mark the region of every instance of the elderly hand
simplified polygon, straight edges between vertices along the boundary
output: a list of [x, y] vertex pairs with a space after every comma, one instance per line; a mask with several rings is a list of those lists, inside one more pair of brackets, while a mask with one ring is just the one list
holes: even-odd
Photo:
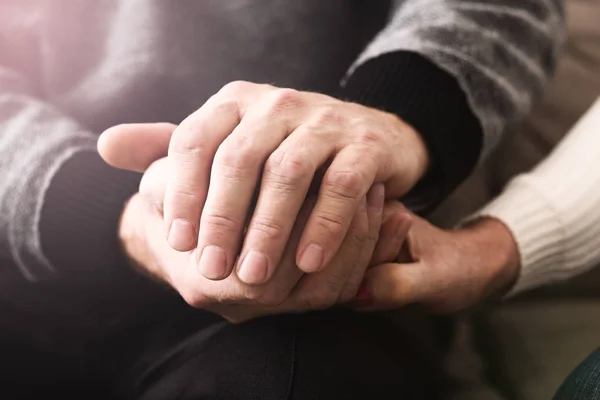
[[263, 285], [248, 285], [240, 281], [235, 274], [221, 281], [208, 280], [198, 272], [192, 252], [177, 252], [168, 245], [162, 229], [163, 217], [161, 211], [168, 166], [167, 159], [162, 159], [152, 164], [144, 176], [140, 188], [140, 193], [132, 198], [124, 211], [120, 231], [121, 240], [128, 255], [139, 267], [175, 288], [190, 305], [218, 313], [232, 321], [238, 322], [266, 314], [294, 312], [325, 308], [352, 300], [356, 294], [376, 243], [382, 219], [383, 191], [373, 189], [360, 204], [345, 240], [328, 268], [318, 273], [303, 277], [303, 273], [296, 266], [294, 260], [295, 250], [308, 215], [313, 204], [309, 200], [301, 211], [298, 221], [292, 232], [292, 238], [285, 251], [281, 263], [273, 279]]
[[[424, 305], [436, 312], [456, 312], [476, 306], [487, 299], [501, 295], [507, 292], [517, 278], [519, 269], [519, 257], [517, 247], [510, 232], [502, 222], [494, 219], [484, 218], [457, 230], [445, 231], [416, 216], [403, 214], [407, 218], [412, 219], [412, 225], [400, 254], [394, 254], [394, 247], [386, 248], [382, 242], [375, 251], [374, 258], [376, 266], [367, 270], [362, 304], [356, 304], [362, 310], [378, 310], [399, 308], [408, 304], [417, 303]], [[402, 209], [401, 204], [388, 205], [386, 212], [393, 212], [391, 208]], [[385, 263], [391, 258], [397, 258], [397, 263]]]
[[[167, 155], [172, 162], [164, 203], [164, 215], [169, 243], [175, 250], [188, 251], [197, 247], [198, 268], [206, 278], [214, 280], [226, 279], [236, 265], [238, 278], [248, 284], [261, 285], [275, 276], [296, 219], [312, 183], [319, 183], [315, 176], [325, 168], [315, 208], [311, 211], [299, 242], [295, 259], [300, 269], [307, 273], [319, 271], [331, 262], [347, 234], [357, 209], [371, 187], [378, 182], [384, 183], [387, 198], [395, 198], [409, 191], [427, 170], [428, 155], [423, 141], [413, 129], [394, 115], [352, 103], [344, 102], [324, 95], [244, 82], [235, 82], [227, 85], [173, 130]], [[257, 192], [258, 196], [256, 207], [251, 211]]]
[[[163, 199], [169, 177], [170, 162], [165, 158], [150, 164], [151, 159], [161, 153], [150, 144], [134, 158], [127, 156], [129, 144], [135, 142], [136, 128], [131, 126], [102, 137], [99, 143], [100, 152], [105, 157], [110, 156], [111, 163], [129, 169], [142, 170], [150, 163], [140, 185], [140, 193], [131, 199], [124, 211], [120, 231], [121, 240], [130, 258], [142, 269], [174, 287], [189, 304], [216, 312], [232, 321], [238, 322], [266, 314], [284, 313], [326, 308], [335, 304], [346, 303], [355, 297], [375, 247], [381, 224], [384, 196], [382, 184], [375, 186], [360, 203], [343, 243], [327, 269], [305, 277], [295, 264], [295, 251], [305, 224], [315, 202], [307, 201], [301, 211], [278, 269], [273, 279], [262, 285], [247, 285], [234, 274], [221, 281], [212, 281], [201, 275], [196, 268], [193, 252], [177, 252], [170, 247], [163, 233], [162, 222]], [[158, 124], [146, 132], [147, 143], [160, 144], [164, 131], [170, 126]], [[394, 244], [396, 253], [408, 228], [404, 226], [404, 233], [395, 233], [389, 242]], [[388, 214], [385, 218], [393, 224], [394, 218]], [[108, 151], [117, 143], [119, 151]]]

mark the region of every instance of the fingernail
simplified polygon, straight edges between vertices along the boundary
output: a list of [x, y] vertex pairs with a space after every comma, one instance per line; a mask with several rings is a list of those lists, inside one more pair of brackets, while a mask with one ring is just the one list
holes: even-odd
[[311, 244], [306, 247], [300, 258], [298, 265], [301, 270], [308, 273], [315, 272], [321, 269], [323, 264], [324, 256], [324, 251], [322, 247], [315, 244]]
[[382, 210], [385, 200], [385, 189], [383, 183], [374, 184], [367, 194], [367, 202], [368, 206], [374, 208], [378, 210]]
[[268, 261], [265, 255], [261, 252], [253, 250], [248, 253], [245, 257], [237, 272], [240, 280], [248, 284], [258, 284], [262, 283], [266, 280], [268, 273]]
[[201, 255], [199, 265], [198, 267], [201, 274], [208, 279], [220, 279], [224, 278], [227, 272], [227, 258], [223, 249], [214, 245], [209, 245], [204, 248]]
[[196, 239], [196, 235], [195, 230], [189, 222], [183, 219], [175, 219], [171, 224], [168, 236], [168, 242], [171, 247], [176, 250], [183, 251], [187, 251], [194, 247]]
[[359, 288], [356, 296], [350, 304], [351, 308], [352, 307], [358, 308], [370, 306], [373, 302], [373, 297], [371, 292], [366, 282], [362, 282]]

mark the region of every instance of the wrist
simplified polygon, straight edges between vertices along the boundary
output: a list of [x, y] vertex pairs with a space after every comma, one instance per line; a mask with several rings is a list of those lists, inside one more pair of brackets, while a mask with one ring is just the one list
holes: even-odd
[[503, 222], [494, 218], [485, 217], [477, 220], [462, 229], [468, 235], [468, 239], [473, 245], [473, 250], [476, 255], [478, 264], [485, 272], [485, 287], [482, 294], [484, 298], [499, 298], [504, 296], [515, 284], [519, 275], [520, 265], [520, 259], [518, 247], [510, 231]]
[[[390, 193], [391, 187], [386, 186], [386, 196], [396, 198], [402, 196], [402, 201], [410, 209], [420, 214], [425, 214], [431, 211], [468, 177], [479, 159], [483, 146], [483, 131], [478, 119], [472, 111], [467, 98], [456, 77], [444, 70], [422, 55], [408, 51], [398, 51], [385, 54], [366, 60], [357, 67], [349, 77], [341, 94], [342, 98], [399, 116], [410, 127], [412, 132], [418, 132], [419, 140], [425, 143], [427, 163], [418, 162], [415, 176], [419, 179], [411, 179], [410, 192]], [[404, 146], [396, 156], [396, 163], [408, 155], [413, 150]]]
[[394, 141], [396, 145], [393, 151], [393, 169], [390, 188], [386, 188], [386, 197], [391, 198], [397, 198], [404, 195], [413, 189], [420, 182], [425, 178], [430, 168], [430, 154], [426, 144], [421, 135], [410, 125], [395, 115], [391, 115], [393, 122]]
[[411, 158], [409, 163], [413, 179], [411, 187], [412, 188], [425, 177], [430, 168], [430, 155], [426, 144], [422, 136], [413, 127], [408, 124], [403, 122], [405, 131], [406, 143], [406, 148], [410, 150], [406, 156]]

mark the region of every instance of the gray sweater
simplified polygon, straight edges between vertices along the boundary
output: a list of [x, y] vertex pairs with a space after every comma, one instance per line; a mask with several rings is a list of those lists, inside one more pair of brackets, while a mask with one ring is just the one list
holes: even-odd
[[123, 268], [116, 236], [117, 224], [124, 200], [135, 191], [139, 176], [107, 168], [95, 154], [96, 135], [113, 124], [156, 120], [178, 123], [227, 82], [241, 79], [321, 92], [395, 112], [417, 128], [429, 147], [436, 167], [429, 180], [414, 191], [415, 205], [433, 205], [455, 188], [498, 141], [507, 127], [525, 116], [550, 75], [561, 40], [563, 18], [561, 0], [402, 0], [393, 2], [364, 0], [136, 0], [58, 0], [54, 1], [0, 0], [0, 266], [0, 280], [30, 282], [73, 275], [85, 276], [101, 269]]

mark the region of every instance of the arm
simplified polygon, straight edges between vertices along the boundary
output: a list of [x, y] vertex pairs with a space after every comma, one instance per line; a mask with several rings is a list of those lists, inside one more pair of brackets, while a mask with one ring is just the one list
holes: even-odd
[[105, 165], [96, 152], [96, 136], [61, 112], [61, 110], [42, 100], [44, 94], [33, 67], [41, 63], [36, 50], [40, 47], [33, 28], [28, 27], [27, 11], [10, 2], [2, 5], [3, 24], [0, 39], [0, 252], [3, 276], [32, 281], [57, 277], [65, 273], [76, 273], [116, 266], [120, 261], [121, 254], [117, 239], [117, 222], [125, 201], [136, 189], [139, 181], [138, 175], [115, 170]]
[[431, 154], [432, 169], [425, 180], [405, 200], [415, 209], [422, 212], [435, 206], [468, 176], [478, 161], [496, 145], [506, 127], [527, 115], [533, 101], [543, 88], [554, 66], [561, 41], [564, 21], [562, 2], [558, 0], [528, 0], [517, 2], [478, 0], [404, 0], [397, 1], [394, 13], [387, 27], [372, 41], [351, 70], [344, 90], [347, 97], [361, 103], [394, 112], [416, 129], [424, 139]]
[[485, 207], [475, 216], [488, 216], [502, 221], [513, 236], [518, 246], [521, 266], [519, 278], [511, 293], [513, 294], [542, 285], [569, 278], [584, 272], [600, 263], [600, 103], [599, 99], [545, 160], [529, 173], [518, 176], [509, 183], [503, 194]]

